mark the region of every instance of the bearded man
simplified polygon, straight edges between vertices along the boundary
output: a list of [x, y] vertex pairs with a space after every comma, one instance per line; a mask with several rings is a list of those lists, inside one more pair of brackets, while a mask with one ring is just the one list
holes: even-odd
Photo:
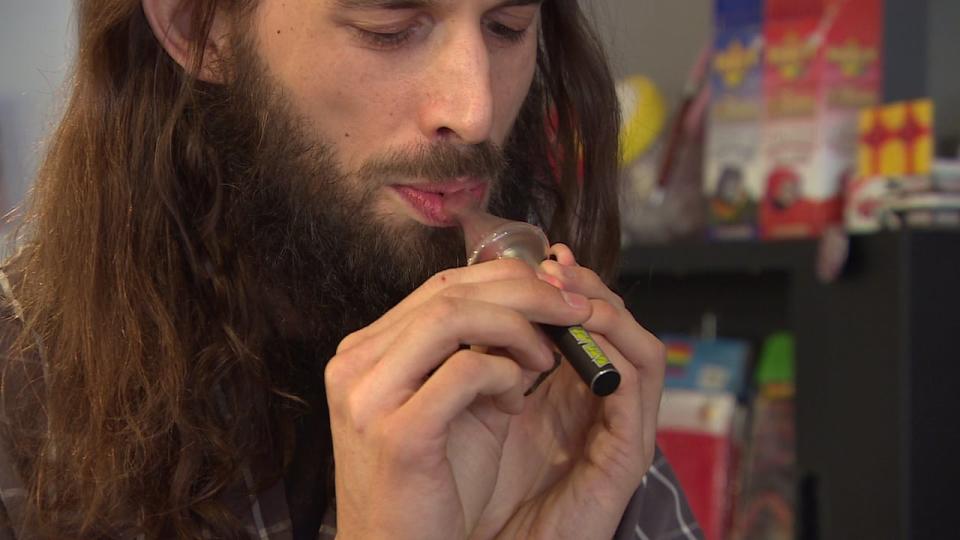
[[[655, 425], [663, 378], [663, 346], [636, 322], [609, 287], [619, 249], [616, 178], [618, 109], [606, 61], [575, 0], [78, 0], [79, 45], [64, 115], [50, 141], [18, 236], [19, 250], [4, 266], [3, 440], [0, 468], [5, 538], [523, 538], [698, 537], [685, 504], [655, 448]], [[464, 267], [464, 243], [442, 201], [454, 192], [503, 217], [535, 221], [558, 243], [538, 270], [509, 259]], [[584, 324], [621, 372], [621, 387], [602, 400], [592, 395], [565, 362], [527, 397], [532, 381], [555, 366], [554, 352], [537, 327]]]

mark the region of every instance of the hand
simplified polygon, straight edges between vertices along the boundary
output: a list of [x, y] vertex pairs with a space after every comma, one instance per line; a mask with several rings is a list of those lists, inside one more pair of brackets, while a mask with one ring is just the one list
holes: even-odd
[[[473, 532], [496, 487], [497, 478], [503, 476], [501, 457], [512, 417], [524, 411], [523, 392], [538, 373], [553, 366], [552, 350], [531, 321], [559, 325], [581, 324], [591, 318], [590, 303], [584, 296], [559, 290], [538, 278], [533, 269], [520, 262], [507, 260], [446, 271], [435, 276], [373, 324], [345, 338], [326, 368], [325, 377], [334, 447], [338, 530], [339, 538], [466, 538]], [[462, 349], [461, 344], [487, 347]]]
[[591, 316], [584, 324], [622, 375], [620, 387], [606, 399], [594, 396], [566, 361], [528, 400], [522, 413], [511, 421], [495, 491], [473, 537], [611, 539], [628, 502], [652, 463], [655, 445], [656, 423], [664, 376], [665, 356], [664, 345], [637, 323], [618, 296], [609, 290], [594, 272], [577, 265], [569, 248], [558, 243], [552, 250], [558, 261], [545, 261], [540, 267], [556, 287], [590, 297], [592, 306]]

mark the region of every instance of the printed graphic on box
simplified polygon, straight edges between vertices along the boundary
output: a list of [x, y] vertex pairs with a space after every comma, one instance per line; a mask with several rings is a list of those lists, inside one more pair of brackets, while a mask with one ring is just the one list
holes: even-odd
[[733, 28], [718, 29], [715, 41], [715, 51], [711, 67], [711, 96], [705, 166], [705, 192], [710, 202], [709, 217], [709, 235], [715, 238], [750, 238], [756, 236], [756, 208], [762, 189], [759, 148], [762, 111], [762, 34], [758, 18], [756, 24]]
[[759, 211], [761, 236], [765, 238], [806, 237], [819, 235], [825, 227], [843, 222], [842, 194], [853, 176], [856, 158], [857, 116], [859, 109], [876, 104], [879, 97], [881, 78], [880, 48], [882, 25], [880, 0], [835, 0], [827, 3], [821, 12], [811, 9], [787, 18], [769, 18], [765, 21], [764, 34], [767, 45], [764, 73], [763, 165], [764, 191]]
[[892, 213], [912, 193], [927, 190], [933, 161], [933, 104], [930, 99], [896, 103], [867, 109], [860, 112], [858, 126], [859, 140], [857, 156], [858, 165], [856, 179], [848, 186], [845, 216], [847, 228], [852, 232], [875, 232], [893, 218]]

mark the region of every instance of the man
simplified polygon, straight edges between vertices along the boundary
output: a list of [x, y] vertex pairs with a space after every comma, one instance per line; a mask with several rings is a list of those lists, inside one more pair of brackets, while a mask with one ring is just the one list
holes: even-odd
[[[653, 444], [663, 371], [663, 347], [638, 325], [600, 278], [611, 276], [617, 248], [616, 190], [617, 112], [610, 77], [575, 0], [79, 0], [79, 48], [69, 102], [41, 168], [21, 236], [22, 249], [5, 267], [7, 357], [3, 367], [4, 440], [0, 478], [10, 537], [283, 538], [360, 538], [526, 538], [693, 537], [689, 514]], [[454, 193], [505, 217], [537, 220], [559, 244], [537, 272], [512, 260], [462, 267], [464, 246], [443, 199]], [[620, 389], [602, 401], [592, 396], [565, 363], [526, 398], [534, 379], [554, 366], [553, 352], [533, 323], [585, 324], [623, 374]]]

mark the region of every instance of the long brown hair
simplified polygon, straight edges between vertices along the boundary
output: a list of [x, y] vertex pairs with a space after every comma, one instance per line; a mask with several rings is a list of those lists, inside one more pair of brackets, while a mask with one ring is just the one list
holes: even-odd
[[[228, 259], [230, 241], [223, 223], [231, 170], [207, 142], [202, 97], [211, 88], [190, 75], [200, 69], [202, 45], [196, 45], [193, 70], [184, 70], [167, 56], [148, 26], [139, 0], [78, 0], [79, 45], [64, 117], [52, 136], [25, 214], [21, 252], [8, 266], [16, 272], [15, 295], [22, 306], [23, 326], [3, 373], [8, 430], [29, 495], [24, 518], [28, 528], [48, 537], [109, 536], [131, 530], [155, 537], [237, 536], [237, 523], [217, 499], [237, 478], [240, 464], [266, 449], [290, 453], [283, 410], [300, 402], [280, 384], [261, 354], [272, 331], [257, 313], [260, 301], [248, 271]], [[619, 242], [616, 181], [619, 118], [613, 86], [604, 57], [575, 0], [549, 0], [543, 4], [537, 78], [506, 149], [514, 170], [534, 182], [526, 192], [508, 194], [549, 225], [551, 239], [571, 243], [581, 262], [612, 278]], [[206, 36], [217, 11], [241, 16], [253, 8], [253, 0], [191, 0], [194, 35]], [[10, 373], [36, 373], [39, 346], [46, 374], [11, 396]]]

